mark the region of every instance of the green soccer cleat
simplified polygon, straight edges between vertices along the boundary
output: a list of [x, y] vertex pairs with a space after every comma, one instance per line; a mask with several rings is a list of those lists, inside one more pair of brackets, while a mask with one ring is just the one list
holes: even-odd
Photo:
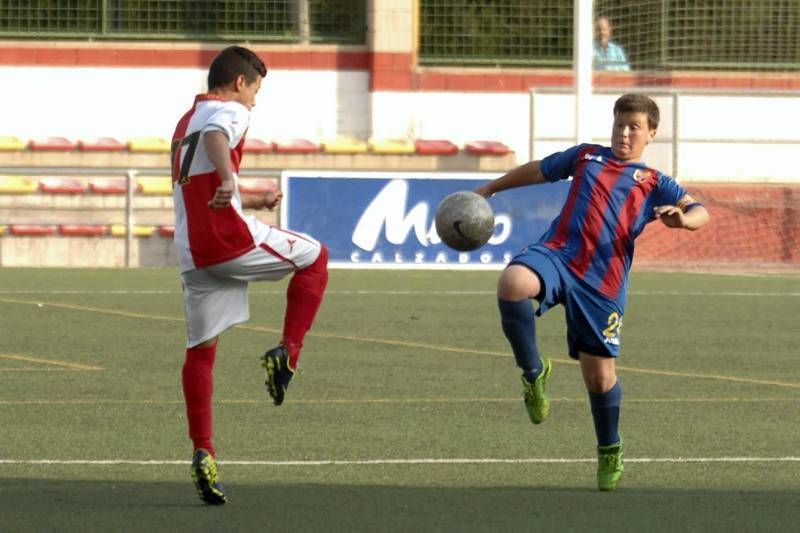
[[285, 346], [280, 345], [266, 352], [262, 357], [262, 365], [266, 372], [266, 379], [265, 383], [269, 395], [273, 400], [277, 407], [283, 403], [285, 394], [289, 384], [294, 374], [294, 369], [291, 369], [289, 351]]
[[545, 392], [545, 386], [552, 370], [552, 364], [549, 358], [542, 356], [542, 370], [533, 383], [529, 382], [524, 376], [522, 377], [524, 401], [529, 417], [533, 424], [540, 424], [547, 418], [550, 408], [550, 402]]
[[216, 462], [213, 456], [209, 454], [206, 450], [198, 449], [194, 454], [191, 466], [191, 475], [196, 487], [199, 496], [206, 504], [213, 505], [221, 505], [226, 502], [226, 498], [223, 487], [219, 479]]
[[621, 439], [619, 443], [611, 445], [598, 447], [598, 462], [597, 475], [598, 489], [602, 491], [608, 491], [615, 490], [622, 475], [624, 469], [623, 462], [623, 445]]

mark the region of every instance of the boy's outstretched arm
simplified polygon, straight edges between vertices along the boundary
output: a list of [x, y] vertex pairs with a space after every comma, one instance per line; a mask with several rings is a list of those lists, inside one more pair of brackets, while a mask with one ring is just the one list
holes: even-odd
[[673, 228], [686, 229], [693, 231], [701, 228], [709, 222], [710, 216], [707, 210], [699, 203], [694, 200], [690, 195], [685, 195], [679, 203], [682, 207], [669, 205], [654, 207], [655, 215], [665, 226]]
[[529, 185], [543, 183], [546, 181], [540, 167], [540, 161], [531, 161], [515, 168], [496, 179], [475, 189], [475, 192], [486, 198], [488, 198], [501, 191], [513, 188]]

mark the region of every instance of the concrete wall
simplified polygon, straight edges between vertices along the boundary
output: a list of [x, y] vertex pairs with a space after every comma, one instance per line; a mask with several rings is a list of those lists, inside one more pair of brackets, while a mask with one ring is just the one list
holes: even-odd
[[[564, 90], [523, 92], [371, 91], [367, 71], [335, 71], [271, 70], [259, 95], [249, 135], [256, 138], [269, 139], [298, 137], [322, 140], [346, 134], [360, 138], [444, 138], [460, 144], [479, 139], [500, 140], [513, 148], [519, 162], [541, 157], [572, 144], [574, 133], [574, 98]], [[170, 137], [176, 120], [190, 104], [194, 94], [205, 90], [205, 69], [0, 67], [0, 83], [4, 88], [4, 97], [0, 99], [1, 133], [20, 137], [65, 136], [73, 139], [110, 136], [123, 140], [140, 136]], [[794, 162], [800, 147], [800, 95], [779, 94], [681, 93], [677, 100], [670, 95], [653, 90], [663, 115], [657, 140], [647, 151], [648, 162], [684, 180], [709, 181], [800, 182], [800, 175]], [[593, 98], [587, 118], [593, 139], [603, 144], [609, 141], [613, 101], [623, 90], [607, 91]]]
[[[171, 137], [177, 120], [192, 104], [194, 95], [206, 90], [207, 68], [135, 68], [23, 67], [0, 67], [0, 86], [4, 87], [0, 107], [0, 134], [29, 138], [48, 136], [63, 136], [74, 139], [110, 136], [123, 140], [143, 136]], [[366, 71], [293, 71], [271, 70], [260, 91], [249, 134], [256, 138], [324, 138], [345, 134], [365, 138], [368, 134], [368, 77]]]

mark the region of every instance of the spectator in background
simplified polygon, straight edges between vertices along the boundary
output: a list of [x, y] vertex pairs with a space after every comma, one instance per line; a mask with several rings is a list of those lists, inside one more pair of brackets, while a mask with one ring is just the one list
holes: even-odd
[[596, 32], [594, 44], [593, 62], [595, 70], [612, 71], [630, 71], [630, 67], [623, 47], [611, 39], [612, 33], [612, 26], [609, 17], [602, 16], [597, 19], [596, 24]]

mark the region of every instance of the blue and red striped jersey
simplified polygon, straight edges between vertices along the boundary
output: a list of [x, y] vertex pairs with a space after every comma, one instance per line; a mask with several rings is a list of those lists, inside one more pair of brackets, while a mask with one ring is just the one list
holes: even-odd
[[540, 243], [556, 253], [575, 275], [607, 297], [624, 302], [634, 250], [634, 240], [643, 230], [646, 224], [655, 220], [654, 207], [662, 205], [677, 205], [687, 193], [673, 178], [647, 166], [642, 162], [627, 162], [617, 159], [610, 148], [591, 144], [581, 144], [565, 151], [552, 154], [541, 161], [541, 170], [546, 179], [552, 182], [573, 176], [573, 180], [565, 203], [559, 215], [541, 238]]

